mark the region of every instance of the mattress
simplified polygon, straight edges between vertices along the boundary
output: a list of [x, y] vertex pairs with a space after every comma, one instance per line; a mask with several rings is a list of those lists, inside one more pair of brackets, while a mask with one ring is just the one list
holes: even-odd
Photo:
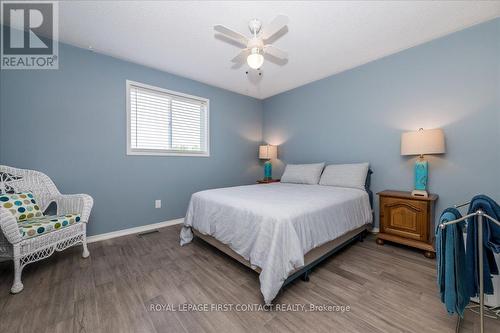
[[262, 269], [259, 277], [262, 295], [266, 304], [271, 303], [291, 271], [304, 265], [304, 255], [312, 249], [321, 245], [365, 224], [373, 222], [368, 193], [364, 190], [329, 186], [279, 183], [266, 184], [233, 187], [208, 190], [194, 193], [191, 198], [181, 234], [181, 246], [189, 243], [193, 237], [191, 227], [203, 234], [209, 235], [226, 244], [234, 251], [250, 262], [254, 266]]

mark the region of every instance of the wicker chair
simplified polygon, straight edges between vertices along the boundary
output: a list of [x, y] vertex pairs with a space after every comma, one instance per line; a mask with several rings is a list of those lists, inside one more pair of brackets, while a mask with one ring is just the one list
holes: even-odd
[[31, 192], [43, 213], [53, 201], [57, 204], [57, 215], [79, 214], [80, 221], [69, 226], [30, 238], [25, 238], [20, 231], [17, 219], [9, 210], [0, 206], [0, 225], [1, 229], [0, 238], [0, 259], [14, 260], [14, 281], [10, 293], [19, 293], [24, 289], [21, 280], [22, 270], [26, 265], [49, 257], [56, 251], [62, 251], [78, 243], [83, 243], [83, 258], [87, 258], [89, 254], [86, 239], [86, 227], [93, 204], [93, 198], [85, 194], [62, 195], [48, 176], [38, 171], [19, 169], [0, 165], [0, 195], [10, 193]]

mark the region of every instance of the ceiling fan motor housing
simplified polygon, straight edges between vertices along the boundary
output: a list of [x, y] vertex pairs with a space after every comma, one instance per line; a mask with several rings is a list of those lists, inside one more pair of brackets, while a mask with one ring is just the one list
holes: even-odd
[[257, 48], [260, 50], [262, 50], [264, 46], [262, 39], [253, 37], [255, 38], [250, 38], [247, 44], [247, 48], [251, 50], [255, 48]]

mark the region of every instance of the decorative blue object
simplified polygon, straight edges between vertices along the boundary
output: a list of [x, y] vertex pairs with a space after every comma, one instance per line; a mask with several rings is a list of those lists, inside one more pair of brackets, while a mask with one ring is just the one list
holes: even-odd
[[401, 155], [420, 155], [420, 157], [415, 164], [415, 188], [412, 192], [412, 196], [424, 197], [428, 197], [427, 187], [428, 177], [428, 163], [424, 158], [424, 154], [441, 154], [445, 153], [445, 141], [443, 129], [433, 129], [425, 130], [421, 127], [418, 131], [414, 131], [402, 133], [401, 140]]
[[428, 171], [428, 162], [421, 157], [416, 161], [415, 166], [415, 190], [418, 190], [425, 191], [427, 187]]
[[268, 180], [272, 179], [272, 164], [269, 160], [265, 162], [264, 167], [264, 179], [266, 180]]
[[266, 161], [264, 165], [264, 180], [271, 180], [272, 178], [272, 165], [270, 160], [274, 158], [274, 159], [277, 158], [277, 146], [271, 145], [260, 145], [259, 148], [259, 159], [267, 160]]

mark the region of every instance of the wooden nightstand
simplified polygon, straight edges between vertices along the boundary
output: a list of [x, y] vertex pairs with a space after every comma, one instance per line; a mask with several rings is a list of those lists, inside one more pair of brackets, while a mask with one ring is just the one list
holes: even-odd
[[280, 179], [273, 179], [267, 180], [261, 179], [263, 180], [257, 180], [257, 183], [260, 184], [267, 184], [271, 183], [280, 182]]
[[424, 255], [428, 258], [435, 258], [434, 235], [434, 211], [435, 203], [439, 196], [435, 194], [429, 194], [429, 198], [417, 197], [411, 196], [410, 192], [386, 190], [379, 193], [380, 225], [380, 230], [376, 240], [377, 244], [383, 245], [385, 241], [395, 242], [424, 250]]

